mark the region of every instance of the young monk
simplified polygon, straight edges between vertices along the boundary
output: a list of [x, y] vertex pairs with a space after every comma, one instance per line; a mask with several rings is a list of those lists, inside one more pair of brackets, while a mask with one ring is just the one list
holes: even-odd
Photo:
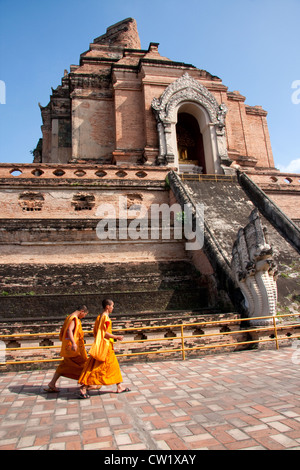
[[81, 319], [85, 318], [88, 313], [88, 310], [86, 306], [82, 306], [67, 317], [60, 332], [59, 338], [62, 342], [60, 354], [64, 359], [57, 368], [52, 379], [48, 385], [44, 390], [50, 393], [60, 392], [56, 385], [57, 380], [62, 376], [76, 380], [78, 380], [82, 372], [84, 364], [85, 364], [88, 358], [86, 352], [83, 338], [84, 336], [81, 323]]
[[[112, 313], [114, 306], [114, 302], [108, 298], [102, 301], [103, 311], [97, 318], [94, 327], [94, 335], [95, 339], [90, 351], [90, 356], [84, 367], [84, 368], [78, 382], [81, 386], [79, 394], [79, 398], [88, 398], [88, 390], [99, 389], [104, 385], [108, 385], [117, 384], [117, 393], [121, 393], [131, 391], [127, 388], [124, 388], [121, 384], [123, 380], [122, 377], [118, 361], [115, 355], [113, 345], [114, 340], [122, 341], [123, 336], [113, 335], [112, 333], [111, 320], [108, 314]], [[99, 355], [99, 351], [101, 351], [101, 360], [99, 360], [93, 356]]]

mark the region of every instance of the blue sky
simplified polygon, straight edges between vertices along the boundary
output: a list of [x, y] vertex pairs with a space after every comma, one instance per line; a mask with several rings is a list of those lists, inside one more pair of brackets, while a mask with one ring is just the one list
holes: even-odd
[[230, 91], [238, 90], [245, 96], [247, 105], [260, 105], [268, 111], [268, 124], [276, 167], [283, 171], [300, 172], [300, 64], [299, 55], [300, 33], [299, 23], [300, 13], [300, 0], [215, 0], [211, 2], [200, 0], [58, 0], [0, 0], [0, 163], [6, 162], [29, 163], [33, 161], [29, 150], [34, 149], [41, 134], [40, 127], [42, 123], [38, 102], [45, 106], [49, 101], [51, 90], [59, 85], [65, 68], [69, 71], [70, 64], [78, 64], [80, 54], [88, 49], [91, 42], [100, 35], [105, 33], [107, 27], [128, 17], [136, 18], [142, 48], [147, 49], [150, 42], [160, 42], [159, 50], [161, 54], [173, 60], [189, 63], [220, 77]]

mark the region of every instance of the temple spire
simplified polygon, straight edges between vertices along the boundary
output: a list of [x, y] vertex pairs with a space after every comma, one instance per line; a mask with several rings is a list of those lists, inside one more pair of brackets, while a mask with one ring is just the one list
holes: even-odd
[[107, 28], [106, 33], [100, 36], [94, 40], [94, 43], [99, 44], [111, 45], [122, 46], [129, 49], [141, 49], [140, 39], [138, 34], [137, 25], [136, 21], [132, 18], [127, 18], [122, 21], [115, 24]]

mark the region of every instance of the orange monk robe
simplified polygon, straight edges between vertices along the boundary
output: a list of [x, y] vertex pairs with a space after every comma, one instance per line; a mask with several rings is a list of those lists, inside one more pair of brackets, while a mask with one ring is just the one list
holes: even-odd
[[[64, 359], [58, 367], [56, 371], [59, 375], [76, 380], [80, 377], [83, 367], [87, 360], [87, 354], [85, 349], [84, 342], [83, 338], [84, 336], [80, 319], [76, 315], [72, 314], [67, 317], [61, 330], [59, 338], [62, 342], [60, 354]], [[72, 350], [72, 342], [67, 336], [69, 324], [73, 321], [75, 322], [75, 328], [73, 332], [74, 340], [77, 346], [77, 350], [75, 351]]]
[[111, 320], [107, 314], [102, 314], [97, 317], [94, 328], [94, 333], [95, 341], [108, 341], [108, 348], [106, 356], [103, 361], [97, 361], [94, 357], [90, 356], [84, 367], [83, 371], [78, 382], [83, 385], [109, 385], [121, 383], [123, 381], [118, 361], [115, 355], [113, 344], [113, 340], [104, 339], [105, 333], [112, 333]]

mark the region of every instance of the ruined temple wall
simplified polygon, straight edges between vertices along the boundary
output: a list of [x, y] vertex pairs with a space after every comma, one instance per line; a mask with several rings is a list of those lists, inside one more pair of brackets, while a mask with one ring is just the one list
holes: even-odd
[[290, 193], [286, 194], [280, 191], [276, 192], [277, 191], [267, 191], [266, 193], [274, 202], [290, 219], [300, 221], [300, 191], [294, 194]]
[[114, 85], [115, 115], [116, 135], [116, 149], [137, 150], [143, 151], [145, 144], [144, 119], [144, 113], [142, 89], [140, 80], [136, 78], [136, 74], [129, 73], [124, 71], [118, 71], [115, 75], [116, 82]]
[[267, 195], [289, 218], [295, 221], [300, 221], [300, 174], [284, 173], [277, 171], [271, 172], [273, 173], [248, 171], [247, 174]]
[[228, 153], [231, 159], [242, 167], [251, 167], [256, 166], [270, 168], [274, 168], [274, 162], [267, 122], [267, 112], [259, 106], [248, 106], [245, 102], [246, 98], [237, 91], [231, 92], [227, 90], [216, 91], [208, 85], [208, 89], [213, 93], [219, 104], [223, 103], [227, 106], [228, 110], [225, 123]]
[[157, 83], [151, 76], [143, 78], [143, 90], [145, 121], [145, 132], [146, 148], [155, 149], [155, 156], [159, 155], [158, 154], [158, 138], [157, 125], [156, 121], [151, 105], [152, 101], [155, 97], [160, 96], [163, 92], [165, 88], [161, 83]]
[[96, 238], [91, 242], [63, 242], [49, 243], [51, 242], [15, 243], [1, 246], [1, 260], [2, 264], [18, 264], [20, 265], [28, 263], [33, 265], [40, 264], [59, 264], [63, 261], [66, 264], [72, 265], [79, 264], [84, 265], [94, 263], [144, 263], [160, 261], [179, 261], [187, 259], [184, 247], [184, 243], [177, 241], [172, 242], [158, 241], [154, 242], [125, 240], [121, 243], [111, 241], [101, 242]]
[[[184, 240], [176, 240], [173, 236], [173, 232], [170, 228], [170, 240], [166, 240], [162, 235], [162, 224], [158, 221], [159, 226], [158, 239], [152, 239], [150, 218], [152, 205], [169, 205], [169, 192], [165, 184], [166, 170], [151, 168], [147, 172], [127, 167], [125, 171], [113, 166], [85, 167], [86, 177], [82, 179], [75, 175], [81, 170], [78, 166], [72, 165], [58, 167], [45, 165], [19, 165], [20, 176], [12, 176], [13, 167], [7, 164], [1, 167], [0, 172], [7, 177], [2, 179], [0, 190], [1, 220], [0, 238], [1, 250], [1, 261], [6, 264], [33, 263], [57, 264], [62, 263], [79, 264], [99, 262], [111, 263], [146, 262], [161, 260], [171, 261], [186, 259]], [[139, 233], [131, 223], [144, 212], [148, 217], [148, 230], [146, 236], [134, 238], [128, 228], [133, 227], [133, 233]], [[113, 231], [101, 240], [95, 230], [101, 220], [105, 222], [101, 226]], [[127, 230], [124, 236], [120, 227], [121, 221], [127, 220], [125, 226]], [[54, 181], [54, 172], [65, 172]], [[99, 171], [107, 176], [96, 176]], [[41, 176], [33, 176], [38, 170]]]
[[247, 155], [252, 156], [257, 159], [257, 167], [274, 167], [274, 163], [270, 140], [267, 128], [266, 118], [266, 114], [262, 110], [248, 107], [245, 107], [246, 119], [245, 134], [245, 138], [247, 150]]
[[[173, 62], [160, 56], [156, 45], [150, 45], [148, 51], [125, 51], [122, 57], [119, 50], [113, 64], [101, 62], [94, 48], [89, 52], [93, 55], [84, 54], [80, 66], [72, 68], [72, 72], [63, 79], [64, 85], [56, 89], [50, 100], [51, 106], [42, 109], [43, 121], [43, 162], [59, 162], [96, 160], [101, 163], [134, 164], [144, 161], [153, 164], [159, 154], [157, 124], [151, 104], [154, 98], [159, 98], [169, 85], [177, 80], [186, 72], [205, 87], [213, 94], [219, 104], [224, 103], [228, 108], [225, 124], [229, 157], [243, 167], [256, 165], [260, 167], [274, 167], [272, 152], [266, 117], [267, 113], [259, 106], [250, 107], [245, 104], [246, 98], [238, 92], [230, 92], [220, 79], [190, 65]], [[72, 93], [68, 92], [67, 80]]]
[[[145, 192], [138, 190], [113, 190], [105, 189], [97, 190], [89, 188], [83, 188], [79, 189], [73, 188], [56, 189], [46, 188], [34, 188], [21, 191], [18, 189], [8, 189], [0, 191], [1, 217], [14, 219], [19, 218], [26, 220], [32, 220], [34, 212], [36, 218], [45, 219], [51, 218], [60, 219], [72, 219], [77, 218], [77, 220], [94, 218], [99, 220], [100, 214], [97, 210], [104, 204], [110, 204], [115, 210], [116, 217], [119, 217], [121, 211], [129, 210], [128, 214], [128, 218], [132, 218], [133, 210], [130, 212], [130, 206], [143, 204], [146, 208], [150, 207], [152, 203], [162, 204], [168, 202], [165, 194], [159, 191]], [[76, 210], [77, 199], [81, 197], [92, 198], [90, 205]], [[43, 199], [41, 207], [30, 203], [29, 195], [41, 196]], [[119, 202], [122, 197], [127, 199], [127, 203], [128, 207]], [[28, 207], [26, 197], [28, 194]]]
[[100, 100], [96, 100], [78, 97], [72, 100], [72, 158], [77, 159], [97, 159], [110, 162], [112, 154], [115, 148], [114, 104], [113, 100], [108, 98]]
[[228, 152], [232, 159], [242, 166], [254, 166], [270, 168], [274, 168], [274, 163], [269, 133], [267, 123], [267, 112], [259, 106], [249, 106], [245, 104], [246, 98], [238, 92], [229, 92], [227, 87], [216, 77], [209, 78], [207, 73], [193, 68], [173, 66], [165, 67], [161, 65], [159, 67], [152, 65], [143, 65], [141, 70], [144, 99], [145, 126], [146, 138], [146, 145], [150, 148], [157, 148], [158, 144], [158, 136], [155, 117], [151, 105], [154, 98], [159, 98], [168, 86], [177, 79], [181, 77], [185, 70], [188, 70], [188, 74], [211, 92], [219, 104], [224, 103], [228, 108], [228, 112], [226, 116], [225, 126]]
[[228, 108], [228, 112], [226, 116], [225, 129], [226, 129], [227, 145], [230, 157], [233, 158], [237, 155], [246, 155], [246, 146], [244, 133], [241, 120], [241, 107], [239, 101], [235, 100], [229, 98], [226, 93], [222, 93], [222, 100]]

